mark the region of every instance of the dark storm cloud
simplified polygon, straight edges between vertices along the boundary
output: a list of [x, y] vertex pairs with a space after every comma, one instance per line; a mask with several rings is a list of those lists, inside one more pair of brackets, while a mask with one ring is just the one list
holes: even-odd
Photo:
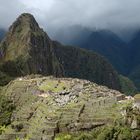
[[0, 0], [0, 26], [3, 27], [7, 27], [14, 21], [17, 16], [23, 12], [28, 12], [32, 13], [36, 17], [40, 24], [40, 25], [49, 30], [55, 30], [58, 28], [65, 27], [73, 25], [79, 25], [79, 24], [86, 27], [95, 28], [103, 28], [116, 30], [120, 29], [124, 29], [138, 27], [140, 26], [140, 7], [139, 9], [140, 4], [140, 0]]

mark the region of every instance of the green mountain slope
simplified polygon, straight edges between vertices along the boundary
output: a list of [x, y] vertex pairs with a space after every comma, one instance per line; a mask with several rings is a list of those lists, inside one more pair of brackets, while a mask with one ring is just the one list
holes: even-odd
[[131, 67], [129, 75], [130, 79], [131, 79], [133, 80], [135, 84], [138, 88], [140, 91], [140, 32], [138, 31], [132, 40], [129, 44], [130, 50], [130, 65]]
[[25, 75], [35, 73], [46, 75], [53, 75], [59, 77], [65, 76], [68, 77], [74, 77], [86, 79], [102, 84], [115, 89], [120, 89], [119, 77], [117, 73], [114, 69], [111, 64], [101, 56], [91, 52], [77, 48], [70, 47], [66, 46], [62, 46], [62, 45], [58, 43], [54, 43], [48, 36], [39, 26], [32, 15], [28, 14], [22, 14], [13, 24], [10, 28], [8, 33], [0, 45], [0, 70], [6, 74], [11, 77], [16, 77], [21, 75]]
[[132, 81], [128, 78], [124, 76], [120, 75], [119, 77], [121, 85], [121, 91], [127, 95], [135, 95], [137, 93], [137, 89]]
[[91, 51], [89, 51], [82, 49], [74, 47], [64, 46], [56, 42], [54, 42], [54, 50], [57, 58], [59, 58], [59, 62], [63, 65], [63, 68], [65, 72], [65, 76], [68, 77], [77, 77], [83, 79], [87, 79], [95, 82], [102, 85], [107, 85], [111, 88], [112, 87], [119, 88], [117, 87], [118, 79], [118, 75], [116, 71], [114, 71], [114, 68], [109, 64], [105, 58]]
[[126, 43], [114, 33], [108, 30], [93, 29], [89, 29], [79, 26], [72, 26], [62, 30], [61, 28], [60, 30], [57, 34], [55, 38], [62, 42], [62, 43], [71, 45], [78, 46], [85, 49], [92, 50], [106, 57], [119, 73], [126, 75], [128, 74], [129, 70], [129, 48], [127, 44], [128, 43]]
[[[124, 42], [123, 40], [114, 33], [108, 30], [93, 30], [89, 29], [79, 26], [73, 26], [71, 27], [70, 27], [62, 29], [61, 28], [59, 32], [57, 32], [55, 38], [59, 40], [61, 42], [65, 44], [73, 45], [78, 46], [85, 49], [92, 50], [102, 55], [108, 59], [108, 60], [114, 67], [118, 72], [118, 73], [127, 77], [132, 80], [137, 88], [139, 88], [140, 87], [139, 83], [140, 80], [138, 70], [139, 72], [139, 67], [138, 69], [140, 62], [139, 54], [140, 34], [138, 33], [136, 34], [133, 40], [129, 43]], [[127, 80], [123, 79], [125, 80], [124, 82]]]
[[117, 35], [110, 31], [106, 30], [100, 30], [98, 31], [93, 31], [91, 34], [84, 43], [80, 45], [83, 49], [84, 48], [96, 51], [98, 53], [106, 57], [119, 73], [124, 74], [126, 75], [129, 71], [129, 67], [128, 63], [125, 62], [128, 61], [128, 49], [127, 44], [120, 39]]

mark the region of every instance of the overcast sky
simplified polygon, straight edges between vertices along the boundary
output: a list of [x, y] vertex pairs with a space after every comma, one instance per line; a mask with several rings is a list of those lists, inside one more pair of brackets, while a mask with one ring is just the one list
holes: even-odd
[[101, 29], [103, 28], [116, 30], [121, 29], [126, 30], [127, 28], [131, 28], [140, 27], [140, 0], [0, 0], [0, 27], [5, 28], [9, 27], [19, 14], [26, 12], [32, 13], [36, 18], [40, 25], [41, 26], [50, 31], [54, 31], [59, 28], [74, 25], [81, 25], [87, 27]]

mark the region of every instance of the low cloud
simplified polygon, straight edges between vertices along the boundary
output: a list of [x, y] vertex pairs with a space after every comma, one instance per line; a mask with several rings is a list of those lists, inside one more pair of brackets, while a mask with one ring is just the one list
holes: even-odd
[[140, 0], [25, 0], [21, 1], [17, 0], [0, 0], [0, 27], [2, 28], [6, 28], [15, 20], [17, 16], [24, 12], [28, 12], [33, 14], [36, 18], [41, 26], [50, 32], [53, 32], [58, 29], [61, 28], [74, 25], [79, 25], [90, 28], [109, 29], [116, 31], [123, 30], [131, 29], [140, 27], [140, 14], [139, 16], [140, 10], [139, 6], [140, 4]]

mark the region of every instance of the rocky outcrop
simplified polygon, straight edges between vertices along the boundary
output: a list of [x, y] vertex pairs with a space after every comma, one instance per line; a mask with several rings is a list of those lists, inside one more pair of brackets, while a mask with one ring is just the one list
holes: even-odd
[[54, 54], [52, 48], [52, 43], [48, 36], [47, 35], [39, 26], [32, 15], [28, 14], [22, 14], [13, 24], [9, 29], [9, 31], [6, 36], [4, 40], [2, 42], [0, 46], [1, 61], [0, 62], [3, 63], [2, 70], [8, 72], [6, 73], [10, 73], [7, 67], [10, 67], [10, 65], [14, 65], [16, 66], [12, 69], [17, 69], [14, 76], [19, 75], [24, 75], [32, 73], [40, 73], [48, 75], [51, 75], [62, 76], [63, 74], [61, 67]]
[[134, 107], [128, 107], [126, 110], [126, 112], [124, 116], [125, 116], [125, 123], [129, 126], [130, 126], [131, 129], [135, 130], [139, 130], [140, 126], [140, 113], [139, 109], [138, 109]]

